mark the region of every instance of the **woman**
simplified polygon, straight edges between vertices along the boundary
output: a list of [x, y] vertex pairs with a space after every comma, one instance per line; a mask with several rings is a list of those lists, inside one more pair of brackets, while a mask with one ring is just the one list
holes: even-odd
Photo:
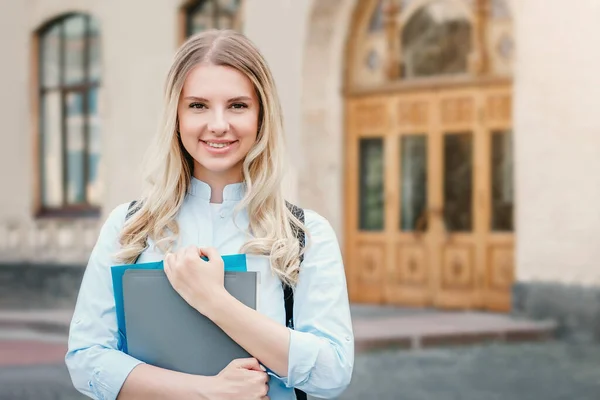
[[[344, 269], [337, 239], [329, 223], [315, 212], [306, 210], [304, 225], [289, 212], [282, 194], [283, 137], [280, 105], [271, 73], [264, 59], [250, 41], [241, 34], [230, 31], [208, 31], [190, 38], [177, 53], [167, 79], [163, 122], [149, 158], [146, 181], [148, 186], [137, 211], [128, 219], [128, 203], [117, 207], [105, 222], [86, 269], [71, 326], [66, 362], [75, 387], [84, 394], [97, 399], [189, 399], [293, 399], [295, 387], [313, 396], [326, 398], [338, 396], [349, 384], [353, 366], [353, 339]], [[170, 284], [190, 305], [209, 318], [252, 355], [251, 359], [235, 360], [215, 377], [189, 375], [147, 365], [124, 353], [118, 337], [110, 267], [117, 264], [163, 260]], [[259, 310], [250, 309], [228, 294], [224, 287], [224, 269], [220, 254], [247, 253], [247, 268], [261, 274]], [[294, 329], [286, 328], [282, 282], [295, 288]], [[302, 229], [306, 234], [307, 241], [300, 266], [300, 246], [295, 230]]]

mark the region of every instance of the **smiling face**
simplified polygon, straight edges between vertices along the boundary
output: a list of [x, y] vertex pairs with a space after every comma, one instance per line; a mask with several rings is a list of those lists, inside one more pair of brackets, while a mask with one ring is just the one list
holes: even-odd
[[256, 141], [258, 132], [258, 124], [260, 104], [252, 83], [243, 73], [231, 67], [208, 64], [200, 64], [192, 69], [185, 80], [178, 107], [179, 132], [183, 146], [194, 160], [194, 177], [201, 180], [211, 182], [217, 181], [226, 184], [242, 181], [242, 167], [244, 159]]

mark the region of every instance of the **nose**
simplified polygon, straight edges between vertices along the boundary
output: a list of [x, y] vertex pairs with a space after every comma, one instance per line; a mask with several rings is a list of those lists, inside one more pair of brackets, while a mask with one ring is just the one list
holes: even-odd
[[209, 131], [217, 135], [222, 135], [228, 132], [229, 128], [229, 124], [227, 120], [223, 111], [219, 110], [215, 110], [212, 114], [208, 126]]

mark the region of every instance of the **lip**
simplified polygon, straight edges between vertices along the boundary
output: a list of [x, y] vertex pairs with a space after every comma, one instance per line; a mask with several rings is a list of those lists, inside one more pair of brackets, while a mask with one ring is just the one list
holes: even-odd
[[202, 144], [206, 151], [212, 154], [219, 155], [225, 154], [232, 150], [239, 142], [238, 140], [224, 140], [210, 140], [211, 143], [221, 144], [222, 143], [231, 143], [223, 148], [218, 148], [212, 147], [206, 142], [208, 141], [200, 140]]

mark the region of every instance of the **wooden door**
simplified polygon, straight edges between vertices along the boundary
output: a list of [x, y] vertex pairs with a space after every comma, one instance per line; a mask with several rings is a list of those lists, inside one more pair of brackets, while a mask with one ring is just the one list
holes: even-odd
[[438, 161], [431, 175], [434, 181], [435, 213], [430, 217], [439, 220], [441, 229], [435, 230], [434, 237], [435, 242], [433, 250], [439, 254], [436, 269], [438, 273], [432, 302], [435, 306], [447, 308], [476, 308], [482, 305], [478, 291], [481, 284], [482, 256], [479, 243], [482, 225], [482, 209], [478, 207], [477, 188], [482, 178], [482, 172], [478, 165], [477, 151], [481, 147], [480, 104], [480, 92], [476, 89], [453, 89], [438, 92], [435, 97], [437, 116], [432, 135], [436, 138], [435, 157]]
[[483, 116], [481, 162], [483, 172], [481, 201], [484, 207], [483, 218], [483, 235], [480, 242], [484, 249], [485, 258], [482, 262], [485, 266], [482, 294], [482, 301], [485, 308], [500, 311], [511, 310], [511, 291], [515, 276], [514, 245], [514, 187], [512, 129], [512, 91], [508, 85], [500, 85], [488, 89], [483, 95]]
[[471, 309], [475, 308], [508, 309], [513, 278], [512, 191], [510, 136], [510, 92], [508, 87], [423, 90], [417, 92], [352, 98], [347, 101], [346, 220], [346, 260], [350, 293], [353, 301], [361, 302]]

